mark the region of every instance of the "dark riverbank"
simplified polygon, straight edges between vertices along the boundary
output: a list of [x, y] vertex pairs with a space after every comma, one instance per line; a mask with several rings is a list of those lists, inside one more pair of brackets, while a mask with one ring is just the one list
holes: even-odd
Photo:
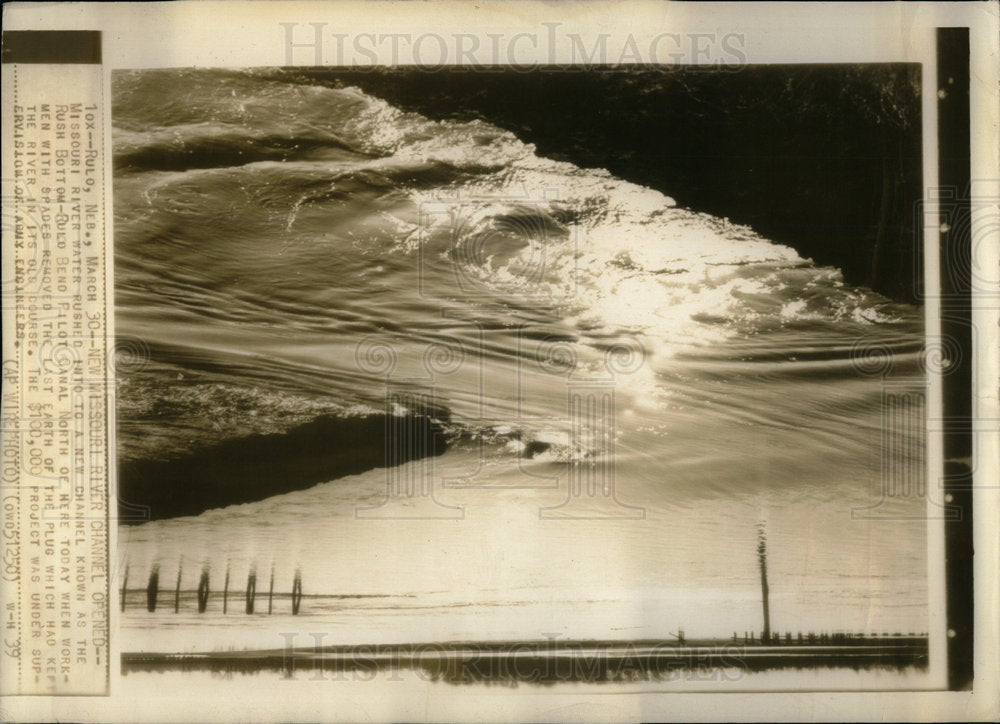
[[198, 514], [209, 509], [259, 500], [270, 496], [308, 488], [318, 483], [382, 467], [389, 467], [430, 455], [441, 455], [446, 449], [442, 426], [424, 415], [406, 415], [390, 418], [380, 413], [363, 417], [323, 416], [283, 433], [250, 435], [229, 440], [170, 459], [125, 460], [119, 467], [119, 514], [123, 522], [129, 523]]
[[416, 111], [435, 120], [480, 118], [510, 130], [537, 147], [539, 154], [587, 167], [601, 167], [624, 179], [657, 189], [685, 206], [748, 225], [769, 238], [792, 247], [818, 263], [840, 267], [848, 283], [864, 285], [902, 302], [919, 299], [920, 270], [915, 216], [922, 193], [920, 70], [918, 64], [750, 66], [733, 70], [674, 68], [539, 69], [529, 72], [506, 69], [451, 69], [435, 72], [401, 68], [365, 70], [291, 69], [279, 72], [283, 79], [333, 86], [352, 85], [404, 109]]
[[668, 641], [548, 641], [441, 643], [329, 647], [237, 652], [230, 651], [199, 654], [123, 653], [122, 672], [197, 671], [224, 673], [280, 672], [287, 677], [316, 675], [333, 680], [345, 673], [371, 677], [380, 672], [416, 671], [428, 679], [455, 684], [488, 683], [529, 683], [549, 685], [561, 682], [597, 682], [665, 679], [681, 671], [716, 669], [732, 670], [736, 674], [778, 669], [836, 667], [856, 670], [878, 668], [900, 670], [910, 667], [927, 668], [929, 647], [925, 636], [851, 636], [840, 634], [779, 643], [712, 640]]

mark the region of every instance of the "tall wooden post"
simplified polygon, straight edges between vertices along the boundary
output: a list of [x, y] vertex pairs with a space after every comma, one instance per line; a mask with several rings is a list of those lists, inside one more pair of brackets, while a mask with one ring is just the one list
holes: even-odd
[[763, 524], [758, 527], [758, 555], [760, 567], [763, 613], [763, 622], [762, 643], [767, 642], [770, 638], [769, 597], [769, 590], [767, 576], [766, 557], [767, 559], [766, 542], [766, 536]]

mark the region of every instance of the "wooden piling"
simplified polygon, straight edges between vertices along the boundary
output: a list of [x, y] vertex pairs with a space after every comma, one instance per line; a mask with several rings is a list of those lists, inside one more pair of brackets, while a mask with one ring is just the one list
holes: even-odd
[[297, 615], [300, 610], [302, 595], [301, 572], [296, 569], [292, 591], [292, 611], [293, 615]]
[[207, 567], [202, 570], [198, 588], [198, 612], [202, 613], [206, 612], [209, 594], [209, 572]]
[[155, 612], [157, 603], [159, 576], [159, 571], [158, 566], [154, 565], [150, 573], [146, 591], [147, 601], [147, 612]]
[[268, 615], [272, 614], [273, 595], [274, 589], [274, 569], [273, 564], [270, 573], [270, 578], [268, 600]]
[[248, 576], [245, 598], [245, 610], [246, 614], [254, 614], [254, 609], [256, 586], [256, 571], [252, 568]]
[[230, 576], [230, 570], [227, 564], [224, 584], [223, 601], [223, 614], [227, 614], [228, 588]]
[[178, 613], [182, 572], [183, 559], [182, 556], [179, 560], [175, 591], [174, 608], [174, 613]]
[[120, 609], [123, 613], [126, 608], [126, 602], [127, 588], [129, 572], [129, 565], [127, 564], [124, 572], [123, 581], [121, 589], [121, 594]]

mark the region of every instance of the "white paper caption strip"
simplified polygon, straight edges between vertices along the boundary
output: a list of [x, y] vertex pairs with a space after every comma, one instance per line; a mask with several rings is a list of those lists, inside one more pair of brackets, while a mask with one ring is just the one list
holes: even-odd
[[110, 187], [105, 176], [103, 70], [100, 64], [3, 63], [3, 394], [2, 398], [3, 638], [0, 689], [5, 695], [107, 695], [109, 683], [109, 417], [113, 396], [108, 330], [106, 200]]

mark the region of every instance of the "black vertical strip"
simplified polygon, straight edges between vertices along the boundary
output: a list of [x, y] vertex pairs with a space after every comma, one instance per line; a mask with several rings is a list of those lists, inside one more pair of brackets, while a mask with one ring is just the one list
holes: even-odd
[[945, 347], [958, 350], [943, 378], [944, 415], [945, 501], [959, 513], [954, 520], [945, 520], [945, 549], [947, 606], [949, 690], [970, 690], [973, 682], [973, 628], [974, 616], [972, 472], [968, 462], [972, 454], [972, 361], [970, 186], [970, 57], [968, 28], [937, 28], [939, 186], [948, 199], [942, 203], [942, 230], [940, 234], [942, 342]]

